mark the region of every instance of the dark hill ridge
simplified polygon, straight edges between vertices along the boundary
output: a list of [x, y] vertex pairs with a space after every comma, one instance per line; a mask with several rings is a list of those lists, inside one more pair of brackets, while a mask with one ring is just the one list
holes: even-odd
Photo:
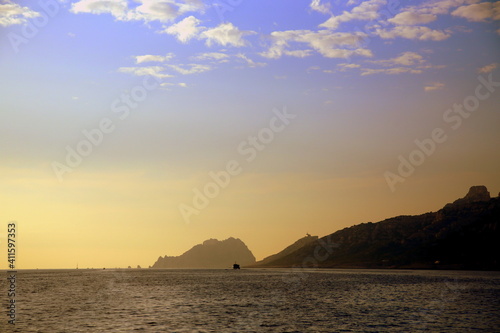
[[[416, 216], [399, 216], [376, 223], [364, 223], [343, 229], [308, 244], [286, 255], [273, 260], [258, 264], [259, 267], [276, 267], [309, 266], [346, 268], [438, 268], [500, 270], [500, 263], [497, 256], [500, 251], [500, 198], [491, 198], [485, 186], [473, 186], [465, 197], [447, 205], [441, 210]], [[330, 244], [330, 255], [326, 255], [325, 245]]]
[[151, 268], [231, 268], [235, 262], [243, 266], [255, 263], [255, 258], [252, 253], [241, 240], [231, 237], [225, 240], [221, 241], [214, 239], [205, 240], [203, 244], [198, 244], [180, 256], [171, 256], [159, 257]]
[[262, 260], [257, 262], [255, 266], [261, 265], [265, 265], [272, 262], [280, 259], [292, 253], [297, 250], [318, 239], [318, 236], [314, 236], [308, 235], [307, 236], [300, 239], [280, 252], [276, 254], [267, 257]]

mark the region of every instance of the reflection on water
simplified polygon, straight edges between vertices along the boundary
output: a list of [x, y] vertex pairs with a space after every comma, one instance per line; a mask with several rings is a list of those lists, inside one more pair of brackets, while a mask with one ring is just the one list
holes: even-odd
[[[422, 331], [461, 332], [478, 331], [491, 332], [500, 330], [499, 312], [500, 308], [500, 273], [488, 272], [342, 270], [310, 270], [293, 280], [290, 270], [135, 270], [85, 270], [18, 271], [17, 324], [7, 332], [202, 332], [383, 332]], [[8, 325], [5, 315], [0, 324], [2, 331]], [[1, 290], [7, 290], [6, 279], [2, 279]], [[6, 306], [6, 297], [2, 296], [2, 304]]]

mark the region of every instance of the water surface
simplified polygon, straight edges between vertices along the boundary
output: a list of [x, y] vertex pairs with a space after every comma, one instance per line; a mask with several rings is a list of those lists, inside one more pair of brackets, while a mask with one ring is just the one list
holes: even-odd
[[[405, 332], [422, 331], [445, 332], [489, 332], [500, 331], [500, 272], [357, 270], [303, 270], [277, 269], [207, 270], [89, 270], [43, 270], [19, 271], [17, 285], [17, 322], [15, 326], [7, 325], [7, 316], [0, 321], [0, 330], [8, 332], [255, 332]], [[1, 287], [5, 296], [7, 288], [6, 279], [2, 279]], [[7, 299], [4, 295], [1, 302], [6, 306]]]

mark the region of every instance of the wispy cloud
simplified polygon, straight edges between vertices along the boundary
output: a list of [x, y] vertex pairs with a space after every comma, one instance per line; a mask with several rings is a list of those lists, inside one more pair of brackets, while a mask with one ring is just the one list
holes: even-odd
[[369, 21], [377, 19], [379, 16], [379, 10], [382, 5], [386, 4], [387, 0], [370, 0], [362, 2], [359, 6], [354, 7], [350, 12], [345, 11], [339, 15], [330, 17], [326, 22], [319, 25], [322, 27], [334, 30], [338, 28], [341, 23], [352, 21], [352, 20]]
[[497, 63], [491, 63], [491, 64], [484, 66], [478, 69], [478, 73], [485, 74], [489, 73], [493, 71], [497, 68], [498, 68], [499, 64]]
[[81, 13], [104, 14], [110, 14], [118, 20], [127, 21], [139, 21], [152, 22], [150, 21], [168, 22], [173, 20], [183, 14], [190, 12], [202, 12], [204, 8], [203, 2], [188, 0], [184, 1], [166, 0], [136, 0], [134, 4], [138, 4], [133, 8], [129, 7], [129, 2], [126, 0], [81, 0], [71, 5], [71, 12], [77, 14]]
[[203, 53], [196, 56], [192, 57], [192, 59], [197, 60], [208, 60], [223, 61], [227, 60], [228, 57], [229, 59], [229, 55], [221, 52], [206, 52], [208, 53]]
[[392, 18], [387, 21], [397, 25], [409, 25], [426, 24], [435, 21], [437, 18], [437, 16], [433, 14], [421, 14], [414, 12], [410, 11], [406, 11], [396, 15]]
[[[354, 69], [359, 70], [362, 76], [378, 74], [394, 75], [401, 74], [421, 74], [427, 69], [432, 69], [445, 68], [441, 65], [438, 66], [427, 63], [423, 56], [415, 52], [406, 51], [395, 57], [387, 59], [371, 60], [364, 60], [363, 63], [373, 65], [369, 67], [353, 63], [344, 63], [338, 64], [336, 70], [325, 70], [324, 72], [330, 73], [343, 72]], [[374, 64], [376, 68], [372, 68]]]
[[331, 4], [329, 3], [322, 3], [321, 0], [312, 0], [312, 2], [310, 4], [310, 8], [314, 11], [321, 12], [319, 13], [327, 14], [331, 13]]
[[428, 41], [426, 40], [437, 41], [441, 41], [446, 39], [452, 36], [448, 33], [443, 31], [438, 30], [434, 30], [424, 26], [404, 26], [396, 26], [391, 29], [377, 28], [375, 30], [375, 34], [384, 39], [393, 39], [399, 37], [413, 40]]
[[433, 91], [440, 90], [444, 88], [445, 86], [445, 84], [440, 82], [434, 82], [424, 86], [424, 91], [428, 92]]
[[423, 57], [420, 55], [414, 52], [405, 52], [400, 55], [394, 58], [389, 59], [375, 60], [369, 60], [366, 62], [377, 64], [384, 66], [402, 65], [406, 66], [410, 66], [420, 64], [424, 62]]
[[172, 53], [169, 53], [164, 56], [158, 55], [147, 55], [135, 56], [136, 63], [139, 64], [147, 62], [165, 62], [170, 60], [176, 56]]
[[384, 39], [404, 38], [413, 40], [428, 41], [443, 41], [451, 36], [452, 29], [440, 30], [430, 28], [423, 25], [436, 21], [439, 15], [450, 15], [463, 17], [471, 21], [483, 21], [487, 19], [498, 19], [500, 15], [499, 10], [500, 2], [494, 3], [485, 2], [477, 4], [481, 0], [438, 0], [436, 1], [426, 1], [420, 4], [404, 7], [401, 12], [392, 17], [386, 21], [395, 26], [389, 27], [379, 23], [375, 28], [375, 34]]
[[277, 59], [284, 55], [302, 57], [310, 54], [312, 50], [302, 50], [298, 52], [289, 49], [291, 43], [302, 43], [307, 45], [325, 57], [330, 58], [347, 58], [354, 55], [368, 57], [372, 57], [372, 52], [368, 49], [358, 46], [367, 36], [364, 32], [355, 32], [351, 33], [343, 32], [333, 32], [326, 30], [321, 30], [317, 32], [306, 30], [289, 30], [287, 31], [276, 31], [271, 33], [270, 38], [272, 42], [270, 47], [265, 51], [259, 54], [267, 58]]
[[463, 5], [478, 3], [480, 0], [437, 0], [432, 1], [426, 1], [420, 4], [406, 7], [403, 11], [408, 11], [420, 14], [427, 14], [442, 15], [449, 14], [453, 9]]
[[[362, 65], [351, 63], [341, 63], [337, 65], [338, 70], [342, 72], [347, 71], [345, 70], [360, 68], [361, 66]], [[329, 72], [333, 72], [335, 71], [331, 71]]]
[[119, 67], [118, 72], [130, 74], [137, 76], [145, 76], [150, 75], [154, 77], [160, 78], [160, 79], [173, 77], [173, 75], [165, 73], [165, 68], [162, 66], [150, 66], [146, 67]]
[[391, 68], [376, 69], [370, 68], [362, 68], [361, 71], [362, 71], [361, 75], [363, 76], [377, 74], [383, 74], [394, 75], [406, 73], [411, 74], [421, 74], [423, 70], [417, 69], [415, 69], [407, 67], [395, 67]]
[[186, 88], [189, 86], [185, 83], [178, 83], [165, 82], [160, 84], [160, 86], [166, 90], [171, 90], [166, 87], [173, 87], [177, 86], [179, 87]]
[[212, 67], [208, 65], [200, 64], [189, 64], [187, 65], [168, 65], [168, 67], [183, 75], [186, 75], [200, 73], [208, 71], [212, 69]]
[[258, 62], [256, 62], [249, 58], [245, 55], [241, 53], [240, 53], [235, 56], [238, 58], [244, 60], [248, 67], [253, 67], [251, 68], [258, 67], [262, 67], [266, 66], [266, 63]]
[[451, 13], [452, 15], [464, 18], [468, 20], [468, 21], [481, 22], [485, 21], [489, 19], [496, 20], [500, 20], [500, 2], [484, 2], [477, 4], [473, 4], [459, 7]]

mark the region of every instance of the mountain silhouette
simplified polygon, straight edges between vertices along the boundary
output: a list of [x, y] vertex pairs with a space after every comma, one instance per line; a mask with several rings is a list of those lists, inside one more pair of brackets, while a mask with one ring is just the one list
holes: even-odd
[[500, 197], [492, 198], [485, 186], [472, 186], [465, 197], [457, 200], [438, 211], [415, 216], [400, 216], [387, 219], [376, 223], [368, 222], [346, 228], [308, 243], [288, 253], [281, 252], [257, 263], [255, 267], [309, 267], [342, 268], [424, 268], [459, 269], [500, 270], [498, 255], [500, 251]]
[[253, 266], [266, 265], [287, 256], [288, 255], [300, 249], [308, 244], [317, 240], [319, 236], [315, 236], [307, 235], [307, 236], [302, 238], [298, 240], [294, 243], [278, 253], [267, 257], [260, 261], [256, 262]]
[[179, 256], [169, 256], [159, 257], [151, 268], [230, 268], [236, 262], [242, 266], [249, 265], [255, 263], [255, 257], [245, 244], [239, 239], [231, 237], [220, 242], [216, 239], [210, 239], [205, 241], [201, 244], [196, 245], [185, 253]]

